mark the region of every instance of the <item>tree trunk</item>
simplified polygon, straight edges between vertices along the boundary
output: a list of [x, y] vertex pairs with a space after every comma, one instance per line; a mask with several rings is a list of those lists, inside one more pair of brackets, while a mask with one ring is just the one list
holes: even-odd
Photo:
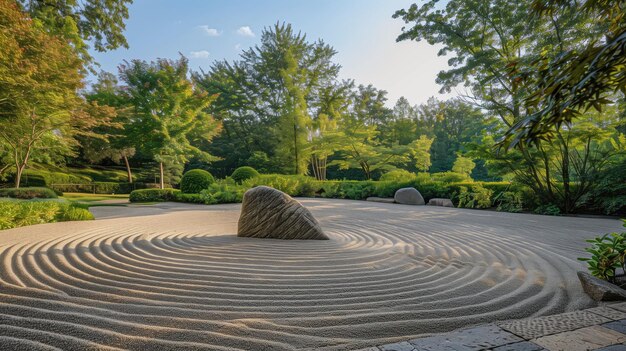
[[300, 174], [299, 169], [298, 149], [297, 138], [297, 127], [295, 119], [295, 114], [294, 117], [294, 126], [293, 124], [294, 132], [294, 144], [295, 164], [295, 173], [296, 175]]
[[161, 162], [159, 163], [160, 169], [160, 189], [164, 189], [164, 171], [163, 162]]
[[15, 178], [15, 188], [19, 188], [20, 186], [20, 184], [22, 172], [21, 172], [19, 167], [18, 166], [16, 171]]
[[123, 155], [123, 157], [125, 164], [127, 172], [128, 179], [128, 183], [133, 183], [132, 174], [128, 159], [129, 158], [125, 155]]

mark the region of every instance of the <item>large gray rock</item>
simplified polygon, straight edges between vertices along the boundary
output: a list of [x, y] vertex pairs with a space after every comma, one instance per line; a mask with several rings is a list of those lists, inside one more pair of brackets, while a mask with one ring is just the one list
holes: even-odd
[[595, 277], [588, 273], [580, 271], [577, 274], [584, 291], [595, 301], [615, 301], [626, 300], [626, 291], [618, 286]]
[[451, 200], [450, 199], [442, 198], [433, 198], [429, 200], [428, 205], [433, 206], [451, 207], [453, 208], [454, 206]]
[[238, 224], [238, 237], [245, 237], [285, 239], [328, 240], [317, 221], [310, 212], [297, 201], [281, 191], [265, 186], [259, 186], [249, 190], [244, 194], [240, 218]]
[[406, 187], [408, 188], [403, 188], [399, 189], [395, 192], [394, 199], [395, 202], [400, 204], [415, 205], [425, 205], [424, 199], [420, 193], [417, 189], [410, 187]]

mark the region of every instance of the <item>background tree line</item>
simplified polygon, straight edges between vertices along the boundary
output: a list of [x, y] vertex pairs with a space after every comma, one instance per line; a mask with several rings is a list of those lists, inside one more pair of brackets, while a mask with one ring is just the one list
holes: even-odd
[[447, 56], [450, 69], [437, 74], [443, 91], [460, 90], [461, 97], [445, 101], [433, 99], [417, 106], [402, 97], [390, 108], [386, 91], [339, 78], [340, 67], [334, 60], [335, 50], [322, 40], [311, 40], [288, 24], [278, 23], [263, 30], [259, 44], [243, 51], [236, 61], [216, 61], [206, 70], [192, 71], [186, 58], [122, 61], [116, 74], [101, 72], [96, 82], [85, 88], [85, 75], [96, 68], [88, 49], [104, 51], [127, 45], [123, 32], [129, 0], [72, 2], [0, 0], [0, 176], [19, 185], [23, 171], [32, 165], [78, 166], [119, 164], [126, 170], [128, 183], [137, 178], [136, 171], [154, 170], [161, 187], [177, 182], [184, 169], [203, 168], [222, 178], [241, 165], [249, 165], [264, 173], [310, 175], [318, 179], [377, 179], [389, 171], [462, 173], [478, 180], [508, 180], [530, 187], [542, 201], [570, 213], [597, 201], [606, 203], [602, 206], [618, 210], [626, 205], [625, 108], [623, 69], [624, 29], [619, 10], [625, 2], [565, 1], [450, 0], [444, 6], [433, 0], [398, 11], [394, 16], [407, 23], [397, 40], [424, 40], [442, 47], [440, 54]]

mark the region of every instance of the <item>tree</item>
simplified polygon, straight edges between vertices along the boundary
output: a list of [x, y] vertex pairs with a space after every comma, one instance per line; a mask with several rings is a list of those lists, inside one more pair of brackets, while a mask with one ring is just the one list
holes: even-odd
[[183, 166], [189, 159], [188, 155], [192, 155], [206, 162], [217, 160], [214, 156], [196, 147], [200, 142], [210, 140], [220, 129], [219, 123], [205, 111], [215, 98], [197, 89], [188, 78], [188, 60], [182, 56], [178, 61], [162, 59], [150, 63], [138, 60], [123, 63], [119, 68], [121, 80], [126, 84], [124, 88], [126, 102], [131, 108], [131, 121], [127, 127], [130, 138], [134, 142], [137, 149], [151, 156], [159, 165], [160, 187], [165, 188], [165, 171], [170, 170], [176, 175], [182, 173]]
[[63, 40], [47, 33], [38, 20], [31, 20], [12, 1], [0, 0], [0, 138], [3, 142], [4, 149], [9, 151], [11, 162], [15, 168], [15, 186], [19, 188], [22, 174], [34, 154], [59, 151], [69, 154], [76, 143], [74, 137], [78, 127], [89, 123], [83, 119], [90, 117], [74, 112], [82, 102], [75, 92], [82, 86], [81, 63], [71, 46]]
[[470, 176], [476, 165], [472, 160], [472, 159], [465, 157], [460, 154], [458, 154], [456, 159], [454, 162], [452, 169], [453, 172], [466, 175], [466, 176], [470, 177]]
[[526, 69], [513, 66], [510, 73], [518, 79], [525, 79], [529, 76], [538, 76], [535, 92], [524, 100], [526, 104], [533, 107], [535, 112], [518, 121], [508, 130], [502, 146], [513, 147], [522, 142], [532, 142], [540, 138], [550, 137], [562, 124], [567, 124], [590, 108], [601, 111], [603, 105], [610, 104], [616, 91], [626, 92], [626, 74], [623, 67], [626, 66], [626, 24], [624, 13], [626, 2], [622, 0], [609, 1], [605, 0], [587, 0], [582, 2], [569, 0], [554, 0], [542, 1], [534, 0], [534, 16], [554, 18], [565, 12], [578, 11], [595, 21], [599, 20], [608, 25], [604, 40], [597, 38], [581, 43], [555, 57], [543, 55]]
[[128, 17], [128, 7], [133, 0], [109, 0], [105, 1], [93, 0], [17, 0], [23, 10], [44, 27], [52, 35], [61, 37], [68, 41], [85, 63], [90, 64], [93, 60], [88, 51], [90, 46], [86, 43], [92, 43], [95, 50], [101, 52], [112, 50], [122, 47], [128, 48], [128, 44], [123, 34], [125, 27], [125, 21]]
[[[528, 72], [529, 64], [539, 57], [553, 59], [584, 42], [598, 38], [607, 27], [571, 7], [549, 17], [528, 16], [528, 10], [531, 5], [531, 0], [513, 2], [502, 0], [465, 0], [450, 0], [443, 9], [437, 9], [435, 1], [430, 1], [421, 6], [413, 5], [407, 10], [399, 10], [395, 15], [413, 26], [404, 29], [398, 40], [426, 40], [431, 44], [443, 45], [439, 55], [452, 54], [448, 62], [452, 69], [438, 73], [437, 81], [445, 92], [462, 83], [469, 91], [467, 99], [488, 112], [499, 117], [505, 131], [535, 112], [534, 107], [523, 102], [535, 91], [537, 75], [528, 75], [523, 78], [510, 72], [514, 70]], [[536, 188], [543, 200], [558, 204], [566, 213], [575, 209], [574, 203], [581, 197], [573, 186], [572, 145], [566, 135], [570, 131], [566, 128], [556, 129], [554, 142], [558, 144], [558, 160], [553, 159], [553, 145], [540, 140], [531, 145], [517, 143], [517, 148], [507, 164], [520, 178], [531, 179], [537, 184]], [[556, 194], [561, 190], [553, 185], [555, 181], [562, 181], [562, 194]], [[501, 159], [508, 156], [497, 155]], [[554, 162], [560, 163], [555, 168]]]
[[431, 161], [430, 150], [433, 143], [433, 139], [428, 137], [422, 134], [420, 137], [409, 144], [409, 152], [415, 162], [415, 168], [419, 171], [427, 172], [431, 165]]
[[126, 169], [128, 182], [133, 183], [133, 176], [129, 160], [135, 154], [136, 150], [125, 129], [130, 122], [130, 107], [124, 106], [125, 101], [117, 80], [113, 74], [106, 72], [101, 72], [96, 83], [92, 85], [91, 91], [85, 95], [86, 100], [90, 103], [92, 108], [98, 108], [99, 112], [106, 115], [100, 119], [106, 119], [112, 122], [100, 124], [93, 132], [93, 135], [80, 137], [81, 148], [83, 157], [92, 163], [98, 163], [105, 159], [109, 159], [115, 163], [119, 163], [123, 162]]

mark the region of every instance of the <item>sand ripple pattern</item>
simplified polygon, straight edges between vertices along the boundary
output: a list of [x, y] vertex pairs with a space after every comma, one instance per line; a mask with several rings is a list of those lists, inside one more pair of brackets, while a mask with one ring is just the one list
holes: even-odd
[[576, 241], [593, 233], [619, 228], [619, 221], [557, 218], [478, 211], [327, 200], [306, 200], [302, 203], [312, 210], [331, 240], [325, 241], [286, 241], [235, 237], [239, 206], [195, 207], [158, 211], [154, 215], [102, 220], [88, 223], [55, 224], [5, 231], [0, 243], [0, 349], [53, 350], [284, 350], [309, 349], [346, 350], [387, 343], [494, 320], [558, 313], [592, 304], [581, 292], [574, 274], [579, 265], [573, 259], [580, 253]]

